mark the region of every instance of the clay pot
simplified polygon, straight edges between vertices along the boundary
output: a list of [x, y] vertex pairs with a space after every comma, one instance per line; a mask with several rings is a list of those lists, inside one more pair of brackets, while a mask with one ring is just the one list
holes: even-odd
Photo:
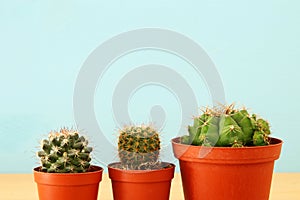
[[269, 196], [272, 177], [274, 164], [274, 161], [279, 158], [283, 141], [273, 138], [271, 140], [271, 144], [267, 146], [262, 146], [235, 148], [225, 147], [206, 147], [187, 145], [179, 143], [179, 138], [172, 139], [173, 150], [175, 157], [179, 159], [183, 187], [185, 200], [221, 200], [225, 199], [232, 200], [268, 200]]
[[169, 198], [171, 182], [174, 176], [174, 172], [175, 164], [166, 163], [170, 166], [162, 169], [154, 170], [125, 170], [113, 168], [120, 163], [113, 163], [108, 166], [109, 176], [112, 182], [114, 200], [168, 200]]
[[100, 180], [101, 182], [103, 169], [97, 166], [91, 166], [91, 170], [89, 172], [81, 173], [50, 173], [40, 172], [40, 167], [34, 168], [34, 179], [37, 184], [38, 188], [39, 199], [42, 200], [97, 200], [98, 190]]

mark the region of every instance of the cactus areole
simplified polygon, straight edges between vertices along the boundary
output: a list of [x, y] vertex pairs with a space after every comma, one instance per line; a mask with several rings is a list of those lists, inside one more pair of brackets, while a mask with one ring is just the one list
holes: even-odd
[[269, 134], [271, 133], [269, 124], [265, 119], [259, 118], [254, 114], [249, 114], [248, 110], [244, 108], [240, 109], [235, 109], [233, 104], [232, 104], [228, 106], [221, 106], [212, 108], [206, 107], [203, 112], [200, 116], [194, 118], [194, 122], [192, 126], [188, 126], [188, 131], [189, 135], [183, 136], [181, 138], [181, 143], [185, 144], [189, 144], [197, 146], [205, 146], [228, 147], [258, 146], [262, 146], [270, 144]]

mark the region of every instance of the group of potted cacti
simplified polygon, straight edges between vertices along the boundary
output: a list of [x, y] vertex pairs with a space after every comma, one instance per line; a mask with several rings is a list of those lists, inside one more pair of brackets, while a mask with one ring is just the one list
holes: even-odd
[[[173, 150], [175, 157], [179, 159], [184, 194], [185, 200], [216, 200], [223, 199], [238, 200], [243, 199], [268, 200], [274, 164], [279, 157], [282, 144], [282, 140], [269, 137], [270, 131], [269, 123], [254, 114], [250, 115], [246, 109], [235, 109], [233, 105], [205, 108], [202, 114], [194, 119], [194, 124], [188, 127], [188, 135], [183, 136], [172, 139]], [[80, 136], [77, 130], [63, 128], [59, 131], [50, 132], [48, 138], [41, 141], [41, 150], [37, 153], [42, 165], [34, 169], [34, 178], [37, 183], [40, 200], [96, 200], [98, 195], [98, 189], [102, 176], [103, 168], [96, 166], [90, 165], [92, 148], [88, 146], [88, 142], [84, 136]], [[174, 174], [175, 164], [164, 162], [159, 160], [160, 142], [159, 133], [151, 126], [141, 125], [139, 126], [128, 126], [119, 131], [118, 146], [118, 154], [120, 162], [112, 163], [107, 166], [113, 189], [113, 196], [115, 200], [153, 200], [169, 200], [170, 187]]]

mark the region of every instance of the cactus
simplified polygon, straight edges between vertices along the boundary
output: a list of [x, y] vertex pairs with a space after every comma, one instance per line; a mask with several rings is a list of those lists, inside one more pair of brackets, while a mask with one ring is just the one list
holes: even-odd
[[118, 153], [121, 163], [121, 168], [125, 169], [134, 170], [152, 169], [156, 169], [161, 167], [161, 162], [157, 159], [159, 158], [160, 142], [159, 135], [157, 131], [152, 127], [148, 126], [140, 125], [142, 126], [129, 126], [119, 131], [118, 149]]
[[41, 150], [37, 154], [40, 159], [42, 166], [40, 170], [44, 172], [55, 173], [79, 173], [88, 171], [90, 164], [91, 159], [90, 154], [93, 149], [88, 146], [88, 141], [83, 136], [79, 136], [78, 131], [66, 128], [62, 128], [59, 132], [55, 131], [50, 132], [47, 139], [42, 140], [41, 145]]
[[181, 142], [185, 144], [190, 144], [200, 146], [229, 146], [233, 147], [254, 146], [259, 146], [268, 145], [269, 141], [270, 127], [268, 122], [261, 118], [257, 119], [257, 115], [253, 114], [251, 116], [245, 108], [239, 109], [234, 109], [234, 105], [232, 104], [228, 106], [222, 106], [211, 108], [207, 107], [199, 117], [195, 117], [193, 126], [188, 126], [189, 135], [181, 137]]

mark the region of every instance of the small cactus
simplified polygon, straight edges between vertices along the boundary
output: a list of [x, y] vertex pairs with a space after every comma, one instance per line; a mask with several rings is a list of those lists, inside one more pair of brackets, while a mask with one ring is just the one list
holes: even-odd
[[159, 135], [157, 131], [150, 126], [146, 126], [142, 125], [140, 126], [129, 126], [119, 131], [118, 148], [118, 153], [121, 163], [121, 168], [126, 169], [132, 170], [155, 169], [160, 167], [160, 163], [158, 159], [159, 158], [160, 142]]
[[245, 108], [241, 109], [234, 109], [234, 105], [232, 104], [228, 106], [223, 106], [211, 108], [207, 107], [199, 117], [194, 118], [194, 122], [193, 126], [188, 126], [189, 136], [181, 136], [181, 142], [185, 144], [190, 144], [200, 146], [229, 146], [233, 147], [254, 146], [259, 146], [268, 145], [269, 141], [270, 127], [268, 122], [261, 118], [257, 119], [257, 115], [253, 114], [251, 116]]
[[91, 159], [90, 154], [93, 149], [88, 146], [88, 141], [83, 136], [79, 136], [78, 131], [66, 128], [62, 128], [59, 132], [54, 131], [50, 132], [47, 139], [42, 140], [41, 145], [41, 150], [37, 154], [40, 159], [42, 166], [40, 170], [44, 172], [55, 173], [77, 173], [86, 172], [89, 168]]

